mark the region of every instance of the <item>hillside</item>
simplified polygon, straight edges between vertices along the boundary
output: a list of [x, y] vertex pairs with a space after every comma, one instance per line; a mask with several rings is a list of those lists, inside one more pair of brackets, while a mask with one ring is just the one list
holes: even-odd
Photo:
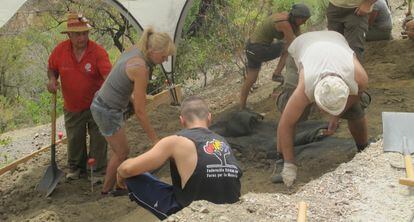
[[[216, 205], [202, 201], [196, 202], [177, 214], [170, 217], [167, 221], [295, 221], [297, 214], [297, 203], [302, 200], [308, 203], [308, 216], [310, 221], [412, 221], [414, 202], [413, 190], [398, 184], [398, 178], [406, 176], [402, 168], [402, 155], [394, 153], [383, 153], [381, 136], [382, 132], [381, 111], [412, 111], [414, 106], [414, 79], [413, 71], [414, 41], [404, 40], [399, 36], [400, 27], [403, 17], [403, 11], [396, 9], [404, 0], [392, 2], [396, 30], [393, 32], [395, 39], [388, 42], [368, 43], [365, 66], [370, 78], [369, 92], [374, 100], [368, 110], [370, 138], [380, 139], [363, 152], [356, 155], [356, 149], [336, 150], [306, 150], [298, 156], [299, 166], [299, 180], [290, 190], [283, 185], [270, 183], [270, 177], [274, 169], [274, 161], [261, 153], [249, 155], [236, 154], [243, 168], [242, 189], [243, 195], [240, 202], [230, 205]], [[156, 218], [125, 197], [101, 197], [99, 193], [100, 185], [91, 194], [89, 181], [84, 178], [77, 181], [62, 181], [57, 187], [52, 197], [46, 198], [33, 191], [49, 163], [49, 153], [45, 153], [12, 171], [0, 176], [0, 221], [134, 221], [138, 218], [142, 221], [156, 221]], [[206, 88], [198, 89], [188, 86], [186, 92], [190, 94], [197, 94], [207, 99], [214, 119], [218, 120], [237, 107], [241, 78], [237, 72], [222, 72], [218, 77], [210, 82]], [[275, 108], [275, 96], [279, 91], [274, 83], [269, 80], [276, 63], [272, 62], [265, 65], [258, 82], [258, 87], [249, 98], [249, 106], [254, 110], [265, 115], [265, 120], [278, 121], [279, 115]], [[151, 120], [160, 136], [166, 136], [180, 129], [178, 118], [178, 107], [163, 105], [150, 113]], [[12, 152], [22, 146], [36, 148], [31, 145], [36, 134], [43, 139], [42, 144], [47, 144], [49, 125], [9, 132], [8, 137], [16, 137], [7, 149]], [[149, 149], [150, 142], [134, 117], [127, 121], [128, 136], [132, 157]], [[57, 160], [60, 168], [66, 171], [66, 144], [57, 146], [58, 154]], [[344, 122], [335, 136], [346, 138], [350, 137]], [[164, 167], [157, 175], [162, 179], [169, 182], [168, 167]]]

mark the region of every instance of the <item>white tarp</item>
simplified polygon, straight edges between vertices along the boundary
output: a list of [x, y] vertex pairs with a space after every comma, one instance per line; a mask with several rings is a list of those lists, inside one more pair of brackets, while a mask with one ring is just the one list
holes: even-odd
[[[174, 40], [177, 46], [179, 40], [186, 15], [192, 3], [192, 0], [117, 0], [104, 0], [118, 9], [137, 29], [142, 30], [150, 26], [154, 27], [156, 31], [167, 32]], [[174, 63], [174, 58], [170, 57], [167, 62], [163, 63], [164, 71], [168, 73], [172, 72]]]
[[[151, 25], [157, 31], [161, 31], [169, 33], [174, 40], [175, 43], [178, 44], [185, 18], [189, 8], [191, 7], [192, 0], [104, 0], [108, 3], [113, 6], [129, 20], [134, 27], [141, 31]], [[0, 8], [0, 27], [2, 27], [17, 11], [27, 0], [0, 0], [1, 7]], [[170, 73], [173, 71], [174, 57], [170, 57], [167, 62], [163, 63], [162, 65], [165, 72]]]
[[27, 0], [0, 0], [0, 27], [2, 27], [17, 11]]

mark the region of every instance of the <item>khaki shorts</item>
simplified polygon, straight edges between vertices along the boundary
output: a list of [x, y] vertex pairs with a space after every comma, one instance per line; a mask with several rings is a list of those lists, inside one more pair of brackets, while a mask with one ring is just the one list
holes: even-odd
[[[280, 93], [276, 101], [276, 106], [278, 110], [282, 113], [289, 99], [293, 93], [295, 89], [290, 87], [283, 87], [281, 94]], [[311, 104], [306, 107], [299, 120], [299, 122], [306, 121], [308, 118], [311, 112], [312, 104]]]
[[355, 8], [345, 8], [334, 6], [333, 4], [329, 3], [326, 14], [328, 23], [328, 30], [336, 31], [342, 34], [346, 39], [351, 49], [355, 52], [358, 59], [362, 64], [363, 61], [365, 40], [365, 36], [368, 30], [368, 15], [363, 16], [359, 16], [355, 14]]

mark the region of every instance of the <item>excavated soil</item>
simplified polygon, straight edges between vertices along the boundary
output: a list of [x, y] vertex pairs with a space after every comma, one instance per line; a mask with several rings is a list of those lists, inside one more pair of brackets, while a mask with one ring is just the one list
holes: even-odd
[[[381, 140], [371, 145], [365, 152], [356, 155], [355, 149], [338, 151], [305, 151], [298, 156], [299, 167], [298, 182], [289, 190], [284, 185], [270, 183], [270, 177], [274, 168], [274, 160], [267, 159], [261, 152], [247, 155], [235, 152], [244, 172], [242, 180], [242, 197], [240, 202], [232, 205], [216, 205], [201, 201], [194, 204], [168, 219], [168, 221], [295, 221], [298, 201], [305, 200], [309, 206], [308, 215], [311, 221], [409, 221], [414, 209], [414, 191], [398, 184], [398, 178], [405, 176], [401, 166], [402, 156], [398, 154], [383, 154]], [[95, 187], [95, 192], [90, 192], [90, 183], [85, 178], [77, 181], [61, 181], [51, 197], [45, 198], [34, 190], [49, 163], [49, 154], [45, 153], [12, 171], [0, 176], [0, 221], [137, 221], [157, 221], [156, 218], [125, 197], [101, 197], [99, 193], [100, 185]], [[414, 103], [414, 64], [412, 60], [414, 52], [414, 41], [402, 40], [395, 30], [395, 40], [367, 44], [366, 61], [364, 65], [369, 75], [370, 81], [369, 92], [373, 99], [367, 113], [369, 120], [369, 133], [372, 138], [380, 138], [382, 132], [381, 111], [413, 111]], [[212, 82], [205, 88], [186, 92], [200, 95], [207, 99], [214, 118], [218, 119], [230, 111], [237, 109], [238, 95], [241, 85], [240, 76], [234, 72], [225, 74]], [[258, 87], [249, 98], [249, 106], [256, 111], [263, 114], [267, 120], [275, 121], [280, 117], [274, 106], [275, 96], [280, 90], [272, 91], [276, 86], [269, 79], [275, 64], [273, 62], [265, 65], [258, 82]], [[151, 120], [160, 137], [169, 135], [180, 129], [178, 118], [178, 108], [166, 105], [162, 105], [149, 113]], [[131, 157], [148, 150], [150, 143], [134, 117], [127, 122], [128, 137], [131, 150]], [[48, 134], [36, 128], [36, 130], [8, 133], [13, 142], [8, 145], [8, 150], [19, 149], [26, 137], [26, 146], [30, 146], [39, 132], [46, 146]], [[66, 144], [58, 145], [58, 165], [66, 172]], [[403, 11], [395, 9], [403, 0], [391, 2], [395, 18], [396, 27], [400, 24]], [[345, 121], [335, 136], [349, 138]], [[169, 181], [168, 167], [164, 167], [158, 174], [164, 181]], [[20, 138], [17, 144], [13, 138], [16, 134]], [[49, 126], [45, 125], [43, 130], [47, 131]]]

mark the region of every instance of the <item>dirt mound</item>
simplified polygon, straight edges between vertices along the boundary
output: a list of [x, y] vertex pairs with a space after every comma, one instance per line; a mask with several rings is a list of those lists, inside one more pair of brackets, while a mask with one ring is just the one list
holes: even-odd
[[[310, 204], [309, 217], [316, 220], [351, 220], [360, 218], [364, 221], [381, 216], [386, 220], [396, 221], [409, 218], [413, 198], [407, 194], [406, 188], [397, 184], [398, 178], [404, 175], [404, 171], [391, 168], [387, 162], [388, 154], [382, 154], [381, 144], [377, 144], [363, 153], [358, 155], [348, 164], [340, 164], [351, 160], [355, 154], [355, 149], [339, 150], [335, 149], [313, 150], [305, 150], [298, 156], [299, 168], [298, 181], [292, 189], [287, 189], [284, 185], [270, 183], [270, 177], [274, 168], [274, 160], [268, 159], [263, 152], [245, 154], [235, 153], [243, 168], [242, 187], [243, 198], [241, 202], [230, 206], [217, 206], [204, 203], [196, 203], [177, 215], [188, 221], [193, 220], [190, 215], [196, 214], [199, 220], [237, 220], [264, 221], [272, 219], [287, 220], [296, 218], [296, 205], [299, 200], [305, 200]], [[147, 221], [156, 221], [156, 218], [125, 197], [108, 198], [99, 196], [101, 185], [97, 186], [94, 193], [90, 193], [90, 183], [86, 178], [76, 181], [63, 181], [59, 184], [51, 197], [45, 198], [34, 190], [49, 162], [49, 154], [45, 153], [35, 159], [0, 177], [0, 221], [18, 221], [42, 218], [59, 221], [132, 221], [137, 217]], [[381, 111], [407, 111], [414, 106], [411, 68], [408, 68], [414, 42], [404, 40], [395, 40], [390, 42], [381, 42], [368, 45], [366, 66], [370, 76], [370, 92], [374, 100], [368, 110], [370, 134], [378, 136], [381, 132]], [[238, 108], [234, 106], [241, 83], [234, 80], [240, 78], [234, 73], [216, 81], [216, 90], [209, 88], [196, 93], [206, 98], [215, 109], [214, 114], [216, 120], [230, 111]], [[264, 114], [266, 120], [276, 120], [280, 116], [275, 110], [272, 94], [275, 85], [268, 81], [275, 63], [268, 63], [261, 75], [258, 88], [249, 99], [250, 104], [254, 110]], [[178, 118], [178, 107], [163, 105], [150, 113], [151, 120], [160, 136], [166, 136], [180, 129]], [[131, 118], [127, 123], [128, 138], [132, 157], [147, 150], [151, 144], [135, 118]], [[66, 145], [58, 145], [58, 165], [66, 171]], [[158, 175], [162, 180], [169, 182], [168, 169], [162, 169]], [[346, 128], [342, 126], [337, 135], [350, 138]], [[410, 208], [394, 205], [394, 203], [407, 203]], [[400, 52], [399, 57], [387, 51]], [[393, 75], [400, 77], [392, 79]], [[208, 210], [199, 210], [204, 207]]]
[[[361, 153], [355, 156], [355, 149], [343, 150], [305, 151], [298, 156], [299, 168], [298, 181], [292, 189], [287, 189], [284, 185], [270, 183], [270, 177], [274, 168], [274, 160], [267, 159], [265, 154], [261, 152], [245, 154], [235, 153], [243, 168], [242, 187], [243, 196], [240, 202], [232, 205], [215, 205], [204, 202], [197, 202], [168, 220], [193, 221], [284, 221], [296, 219], [296, 204], [302, 199], [309, 204], [308, 217], [314, 221], [407, 221], [411, 215], [414, 208], [412, 192], [397, 183], [399, 177], [404, 176], [404, 170], [389, 165], [401, 165], [402, 157], [398, 154], [383, 154], [380, 141]], [[125, 197], [103, 197], [99, 195], [100, 185], [91, 194], [89, 181], [85, 178], [77, 181], [63, 181], [59, 184], [51, 197], [45, 198], [34, 190], [50, 161], [49, 153], [45, 153], [12, 171], [0, 176], [0, 221], [45, 221], [49, 220], [62, 221], [136, 221], [138, 217], [143, 221], [157, 221], [156, 218]], [[412, 61], [414, 50], [414, 42], [406, 40], [394, 40], [387, 42], [368, 43], [365, 64], [370, 80], [369, 92], [373, 99], [367, 113], [369, 120], [369, 134], [375, 136], [382, 133], [381, 111], [411, 111], [414, 106], [414, 67]], [[222, 77], [212, 81], [208, 87], [192, 92], [207, 99], [215, 119], [237, 108], [241, 78], [237, 72], [226, 72]], [[269, 80], [277, 60], [263, 66], [257, 84], [258, 88], [249, 96], [249, 106], [255, 111], [263, 114], [266, 120], [278, 120], [279, 114], [274, 107], [275, 97], [279, 91], [273, 89], [277, 86]], [[178, 108], [164, 105], [150, 112], [151, 121], [161, 137], [179, 130]], [[131, 149], [130, 157], [146, 151], [151, 144], [134, 116], [127, 123], [128, 138]], [[59, 166], [66, 171], [66, 145], [59, 145], [57, 159]], [[336, 135], [349, 139], [350, 135], [343, 123]], [[158, 175], [162, 180], [169, 182], [168, 169], [162, 169]], [[33, 137], [29, 137], [28, 143], [32, 143]], [[401, 4], [402, 0], [390, 4]], [[401, 21], [397, 17], [394, 22]]]
[[391, 166], [395, 161], [402, 162], [402, 156], [390, 153], [383, 153], [382, 140], [368, 147], [363, 153], [358, 154], [348, 163], [341, 164], [335, 171], [328, 173], [317, 179], [310, 182], [304, 186], [296, 193], [292, 195], [273, 193], [261, 194], [249, 193], [243, 196], [239, 203], [228, 205], [217, 205], [204, 201], [193, 202], [189, 207], [170, 217], [167, 221], [294, 221], [297, 217], [297, 204], [301, 201], [305, 201], [308, 205], [308, 221], [408, 221], [413, 213], [414, 205], [413, 190], [398, 184], [398, 179], [405, 176], [404, 171]]

